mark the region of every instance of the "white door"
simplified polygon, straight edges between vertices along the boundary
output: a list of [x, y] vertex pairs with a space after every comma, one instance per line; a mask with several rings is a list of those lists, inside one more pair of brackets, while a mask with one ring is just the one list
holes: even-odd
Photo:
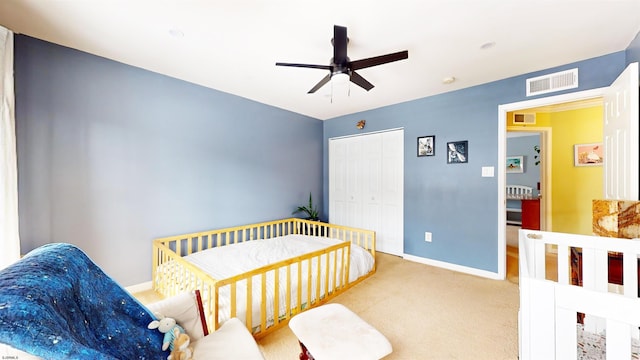
[[639, 75], [638, 62], [629, 65], [625, 70], [604, 93], [604, 126], [603, 131], [604, 153], [604, 195], [605, 199], [638, 200], [639, 190], [639, 123], [639, 98], [638, 81]]
[[[381, 133], [358, 137], [361, 144], [360, 148], [362, 151], [359, 163], [360, 167], [359, 172], [360, 176], [357, 186], [361, 194], [361, 200], [362, 210], [359, 217], [358, 227], [374, 230], [380, 234], [381, 225], [383, 221], [381, 215], [382, 194], [381, 191], [381, 179], [383, 171], [382, 164], [382, 135]], [[379, 241], [375, 247], [382, 252], [381, 245]]]
[[404, 146], [404, 135], [403, 131], [396, 131], [383, 133], [382, 150], [382, 166], [385, 170], [382, 174], [381, 182], [382, 204], [381, 213], [382, 221], [379, 233], [382, 240], [377, 247], [380, 251], [401, 256], [404, 252], [404, 227], [403, 203], [404, 195], [404, 168], [403, 164]]
[[345, 224], [348, 222], [346, 218], [348, 204], [347, 203], [347, 197], [348, 193], [347, 188], [347, 142], [329, 141], [329, 158], [332, 160], [329, 164], [329, 185], [330, 199], [329, 206], [330, 222], [338, 224]]
[[403, 130], [398, 130], [329, 140], [329, 222], [338, 224], [376, 230], [376, 250], [396, 255], [403, 255], [403, 168], [404, 134]]

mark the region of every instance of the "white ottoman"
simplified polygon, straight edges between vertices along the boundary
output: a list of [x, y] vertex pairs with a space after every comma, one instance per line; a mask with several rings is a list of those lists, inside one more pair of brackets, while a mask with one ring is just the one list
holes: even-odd
[[293, 317], [289, 322], [289, 326], [298, 339], [302, 349], [300, 360], [333, 360], [337, 359], [364, 360], [373, 360], [380, 359], [392, 352], [392, 347], [385, 336], [343, 305], [339, 304], [327, 304], [303, 312]]

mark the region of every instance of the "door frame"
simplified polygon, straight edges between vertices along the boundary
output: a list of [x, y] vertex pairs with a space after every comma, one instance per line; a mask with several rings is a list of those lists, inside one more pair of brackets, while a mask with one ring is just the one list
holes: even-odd
[[552, 219], [551, 215], [552, 209], [552, 190], [551, 186], [552, 180], [552, 174], [551, 170], [552, 164], [552, 127], [524, 127], [507, 126], [506, 131], [535, 133], [540, 135], [540, 176], [539, 180], [540, 184], [540, 211], [542, 215], [540, 218], [540, 230], [550, 230], [552, 227]]
[[[499, 105], [498, 108], [498, 168], [496, 172], [497, 176], [498, 205], [497, 216], [498, 220], [497, 224], [498, 266], [498, 279], [506, 279], [506, 216], [504, 216], [506, 209], [506, 196], [505, 192], [506, 180], [506, 151], [507, 113], [524, 109], [555, 105], [575, 101], [586, 100], [603, 97], [607, 87], [594, 89], [552, 96]], [[546, 230], [552, 230], [547, 227]]]

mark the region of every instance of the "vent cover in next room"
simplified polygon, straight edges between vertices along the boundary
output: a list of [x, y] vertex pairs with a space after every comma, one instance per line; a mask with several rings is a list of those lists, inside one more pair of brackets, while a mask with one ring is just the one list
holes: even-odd
[[532, 78], [526, 80], [526, 96], [530, 96], [574, 88], [578, 88], [578, 68]]
[[514, 116], [514, 121], [512, 121], [516, 124], [522, 124], [535, 125], [536, 123], [536, 118], [535, 114], [529, 113], [530, 114], [515, 113]]

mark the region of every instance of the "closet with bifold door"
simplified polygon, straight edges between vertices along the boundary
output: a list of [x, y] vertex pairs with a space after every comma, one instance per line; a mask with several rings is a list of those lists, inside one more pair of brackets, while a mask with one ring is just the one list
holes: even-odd
[[336, 224], [374, 230], [376, 234], [376, 250], [399, 256], [403, 254], [403, 202], [404, 170], [404, 130], [400, 129], [354, 136], [329, 139], [329, 222]]

